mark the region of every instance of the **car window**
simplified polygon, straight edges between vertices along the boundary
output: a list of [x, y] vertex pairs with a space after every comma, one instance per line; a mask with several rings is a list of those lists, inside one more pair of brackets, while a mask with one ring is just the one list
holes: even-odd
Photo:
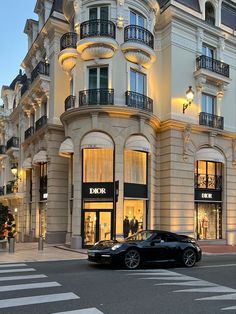
[[163, 234], [161, 237], [161, 239], [165, 241], [166, 242], [176, 242], [177, 240], [173, 235], [169, 234]]
[[129, 241], [132, 240], [140, 240], [138, 241], [148, 240], [153, 234], [153, 232], [147, 231], [143, 231], [139, 232], [125, 239]]

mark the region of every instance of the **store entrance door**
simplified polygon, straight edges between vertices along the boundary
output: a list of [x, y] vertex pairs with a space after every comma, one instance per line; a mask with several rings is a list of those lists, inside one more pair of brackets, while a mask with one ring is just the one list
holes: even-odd
[[91, 210], [89, 211], [84, 211], [83, 216], [84, 232], [83, 243], [84, 241], [84, 246], [91, 246], [96, 242], [102, 240], [110, 240], [112, 232], [111, 228], [112, 216], [112, 212], [110, 211], [96, 210]]

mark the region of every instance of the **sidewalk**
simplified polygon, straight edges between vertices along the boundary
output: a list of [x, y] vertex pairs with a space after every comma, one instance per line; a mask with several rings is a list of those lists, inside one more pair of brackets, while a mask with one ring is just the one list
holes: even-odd
[[[77, 259], [87, 259], [87, 249], [82, 249], [76, 250], [60, 244], [56, 245], [48, 244], [44, 244], [43, 250], [38, 250], [38, 242], [34, 242], [30, 243], [15, 243], [15, 253], [8, 253], [8, 248], [4, 251], [0, 251], [0, 263], [16, 263], [25, 262], [48, 261], [57, 261]], [[236, 255], [236, 246], [222, 245], [205, 245], [199, 244], [203, 252], [203, 255]]]

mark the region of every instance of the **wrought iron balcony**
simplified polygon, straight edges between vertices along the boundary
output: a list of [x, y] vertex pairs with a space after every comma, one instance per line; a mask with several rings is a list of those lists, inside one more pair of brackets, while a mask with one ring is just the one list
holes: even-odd
[[116, 28], [115, 24], [111, 21], [107, 20], [95, 19], [97, 20], [91, 20], [81, 23], [80, 30], [80, 35], [81, 39], [87, 38], [90, 37], [109, 37], [115, 39], [116, 35]]
[[3, 187], [0, 187], [0, 196], [4, 195], [5, 193], [5, 186], [1, 186]]
[[213, 72], [224, 76], [228, 78], [229, 78], [229, 65], [222, 62], [209, 57], [204, 55], [200, 55], [196, 60], [196, 64], [197, 70], [204, 69], [206, 69]]
[[7, 147], [6, 145], [7, 150], [11, 148], [19, 148], [19, 139], [18, 137], [14, 137], [14, 136], [8, 140], [7, 143]]
[[136, 92], [130, 91], [126, 91], [126, 105], [130, 107], [141, 109], [146, 111], [153, 112], [153, 100], [150, 98], [142, 94]]
[[222, 188], [222, 176], [218, 175], [211, 175], [199, 174], [195, 174], [195, 188], [204, 189], [212, 189], [221, 190]]
[[75, 103], [76, 97], [72, 95], [69, 95], [65, 100], [65, 111], [70, 110], [68, 109], [73, 109], [75, 107]]
[[223, 130], [224, 128], [224, 118], [220, 116], [218, 116], [204, 112], [201, 112], [199, 116], [199, 124], [202, 125]]
[[32, 82], [36, 79], [39, 74], [46, 75], [44, 76], [49, 76], [50, 65], [47, 63], [42, 61], [41, 60], [32, 72], [31, 75], [31, 82]]
[[[14, 193], [14, 189], [15, 185], [14, 184], [15, 182], [14, 181], [10, 181], [6, 186], [6, 194], [9, 194]], [[16, 187], [16, 191], [17, 193], [17, 189]]]
[[114, 105], [114, 89], [88, 89], [90, 90], [86, 90], [79, 92], [79, 105], [82, 106], [104, 105]]
[[30, 137], [34, 134], [34, 126], [32, 126], [28, 128], [25, 132], [25, 140]]
[[60, 42], [60, 49], [61, 51], [68, 48], [72, 48], [76, 49], [77, 39], [77, 34], [74, 32], [70, 32], [66, 33], [61, 37]]
[[4, 145], [0, 145], [0, 155], [4, 155], [6, 152], [6, 146]]
[[43, 116], [35, 122], [35, 131], [39, 130], [40, 129], [45, 125], [47, 124], [47, 116], [45, 115]]
[[130, 41], [137, 41], [148, 46], [153, 49], [154, 47], [154, 37], [152, 33], [146, 29], [140, 26], [136, 25], [129, 25], [125, 27], [124, 32], [124, 40], [125, 42]]

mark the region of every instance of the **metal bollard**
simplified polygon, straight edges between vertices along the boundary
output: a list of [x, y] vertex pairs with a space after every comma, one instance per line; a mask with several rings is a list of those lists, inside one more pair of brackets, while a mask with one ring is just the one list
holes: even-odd
[[44, 240], [42, 236], [40, 236], [39, 239], [38, 246], [38, 250], [43, 250], [43, 244]]
[[9, 238], [9, 253], [14, 253], [15, 251], [15, 238]]

